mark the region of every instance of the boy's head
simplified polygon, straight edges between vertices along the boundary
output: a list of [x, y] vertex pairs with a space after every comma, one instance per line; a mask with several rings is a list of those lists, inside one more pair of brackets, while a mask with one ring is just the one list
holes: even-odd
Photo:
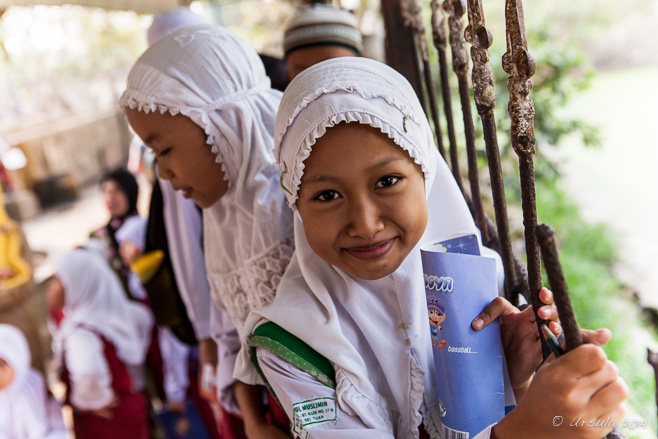
[[264, 130], [272, 126], [281, 93], [271, 89], [262, 62], [254, 50], [243, 40], [227, 29], [210, 25], [186, 26], [167, 34], [156, 42], [139, 58], [128, 76], [127, 87], [120, 100], [131, 126], [145, 144], [155, 152], [160, 176], [169, 181], [174, 189], [183, 191], [184, 196], [192, 199], [202, 208], [209, 208], [228, 191], [230, 185], [239, 188], [248, 186], [251, 181], [241, 181], [241, 171], [256, 169], [246, 163], [258, 154], [256, 148], [271, 151], [271, 143], [264, 140]]
[[22, 332], [15, 327], [7, 324], [0, 324], [0, 393], [11, 388], [16, 388], [29, 371], [31, 358], [29, 349], [25, 337]]
[[282, 184], [292, 208], [298, 209], [309, 246], [322, 259], [360, 279], [378, 279], [394, 272], [423, 236], [428, 218], [426, 188], [432, 181], [432, 172], [436, 167], [432, 134], [426, 119], [409, 83], [399, 74], [381, 63], [363, 58], [340, 58], [326, 61], [310, 68], [295, 79], [284, 95], [277, 119], [275, 156], [282, 174]]
[[312, 65], [325, 60], [338, 57], [363, 55], [363, 40], [356, 17], [349, 11], [322, 4], [315, 4], [300, 9], [297, 15], [285, 30], [283, 42], [288, 76], [291, 80], [299, 73]]

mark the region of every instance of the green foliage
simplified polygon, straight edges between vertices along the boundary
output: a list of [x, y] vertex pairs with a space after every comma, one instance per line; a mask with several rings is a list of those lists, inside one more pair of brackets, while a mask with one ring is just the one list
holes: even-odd
[[616, 363], [631, 392], [629, 403], [633, 411], [627, 415], [627, 419], [643, 418], [650, 421], [646, 429], [628, 432], [630, 437], [644, 437], [655, 429], [655, 387], [647, 384], [652, 383], [653, 371], [646, 361], [646, 346], [653, 340], [637, 306], [619, 296], [623, 287], [614, 276], [612, 269], [617, 257], [615, 240], [602, 224], [590, 224], [581, 219], [578, 208], [556, 181], [542, 181], [537, 184], [537, 208], [540, 221], [551, 224], [555, 229], [564, 274], [568, 284], [574, 312], [581, 327], [594, 329], [605, 327], [612, 331], [614, 337], [604, 348], [610, 360]]

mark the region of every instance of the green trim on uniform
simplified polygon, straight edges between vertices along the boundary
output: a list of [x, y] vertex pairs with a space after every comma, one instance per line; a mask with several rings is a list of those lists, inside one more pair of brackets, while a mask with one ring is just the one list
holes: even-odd
[[255, 348], [259, 347], [267, 350], [277, 356], [311, 375], [323, 384], [331, 388], [336, 389], [336, 384], [335, 371], [330, 361], [300, 339], [274, 323], [268, 322], [258, 327], [255, 331], [250, 341], [251, 351], [251, 360], [261, 376], [266, 381], [255, 355]]

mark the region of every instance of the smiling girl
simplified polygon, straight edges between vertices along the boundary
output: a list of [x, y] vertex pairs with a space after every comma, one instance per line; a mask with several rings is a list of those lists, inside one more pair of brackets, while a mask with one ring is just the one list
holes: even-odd
[[[428, 122], [410, 84], [393, 69], [370, 59], [342, 58], [323, 62], [300, 74], [287, 88], [277, 118], [275, 155], [282, 175], [281, 184], [295, 213], [295, 254], [271, 305], [252, 313], [246, 323], [253, 335], [245, 340], [237, 375], [246, 382], [258, 382], [261, 376], [270, 386], [293, 422], [293, 432], [300, 438], [441, 438], [440, 407], [436, 392], [419, 244], [455, 235], [478, 233], [463, 197], [435, 147]], [[625, 385], [600, 348], [590, 344], [577, 349], [541, 368], [531, 383], [531, 376], [541, 360], [539, 341], [531, 308], [521, 312], [499, 297], [474, 320], [473, 326], [480, 329], [501, 315], [501, 332], [517, 407], [497, 424], [479, 433], [476, 438], [602, 437], [605, 429], [578, 431], [552, 427], [553, 416], [587, 413], [590, 417], [608, 416], [619, 421], [623, 413], [620, 403], [628, 396]], [[539, 313], [544, 319], [558, 320], [554, 306], [543, 306]], [[603, 343], [610, 337], [608, 333], [586, 334], [588, 340]], [[552, 304], [550, 292], [542, 290], [542, 302]], [[252, 361], [260, 375], [249, 366]]]

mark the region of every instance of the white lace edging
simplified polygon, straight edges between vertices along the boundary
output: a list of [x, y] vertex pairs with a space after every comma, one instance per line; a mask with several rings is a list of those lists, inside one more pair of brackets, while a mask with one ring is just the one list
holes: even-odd
[[[181, 115], [186, 116], [199, 125], [196, 117], [200, 117], [201, 125], [206, 137], [206, 144], [210, 145], [212, 154], [215, 154], [215, 162], [221, 164], [221, 169], [224, 176], [224, 180], [228, 181], [230, 187], [229, 173], [225, 166], [225, 162], [217, 142], [217, 136], [222, 134], [213, 132], [207, 109], [211, 108], [213, 104], [199, 108], [193, 107], [186, 107], [159, 103], [152, 97], [142, 96], [140, 92], [130, 89], [125, 91], [119, 102], [120, 108], [126, 108], [135, 109], [146, 114], [158, 111], [162, 114], [168, 113], [172, 116]], [[212, 111], [221, 109], [221, 106], [212, 109]], [[235, 102], [234, 100], [229, 102]]]
[[[423, 160], [414, 151], [413, 144], [397, 129], [377, 116], [366, 111], [345, 111], [328, 117], [311, 129], [305, 137], [302, 145], [294, 160], [294, 169], [289, 170], [285, 161], [279, 164], [279, 170], [283, 176], [282, 180], [285, 184], [286, 194], [289, 206], [295, 211], [299, 188], [305, 167], [304, 162], [310, 155], [313, 146], [318, 138], [322, 137], [328, 129], [342, 122], [350, 123], [355, 122], [377, 128], [408, 153], [415, 163], [421, 167], [425, 180], [429, 178], [427, 167]], [[280, 151], [275, 150], [275, 158]], [[276, 148], [281, 148], [278, 141]]]
[[[336, 84], [327, 88], [322, 87], [317, 89], [314, 93], [308, 95], [302, 100], [289, 117], [286, 125], [275, 141], [275, 148], [274, 152], [277, 157], [281, 141], [285, 134], [288, 128], [292, 123], [298, 114], [312, 102], [316, 100], [322, 95], [342, 91], [349, 93], [356, 92], [360, 94], [365, 99], [381, 98], [391, 105], [399, 109], [403, 114], [412, 113], [407, 106], [397, 101], [393, 96], [381, 93], [370, 92], [353, 85], [347, 87]], [[409, 114], [409, 118], [418, 124], [418, 122], [412, 114]]]
[[284, 272], [289, 264], [294, 250], [294, 245], [291, 237], [283, 241], [279, 241], [259, 255], [254, 257], [247, 261], [238, 269], [228, 273], [209, 272], [209, 280], [213, 283], [211, 289], [215, 302], [220, 306], [225, 307], [233, 323], [240, 332], [250, 311], [254, 309], [259, 309], [271, 303], [273, 299]]

